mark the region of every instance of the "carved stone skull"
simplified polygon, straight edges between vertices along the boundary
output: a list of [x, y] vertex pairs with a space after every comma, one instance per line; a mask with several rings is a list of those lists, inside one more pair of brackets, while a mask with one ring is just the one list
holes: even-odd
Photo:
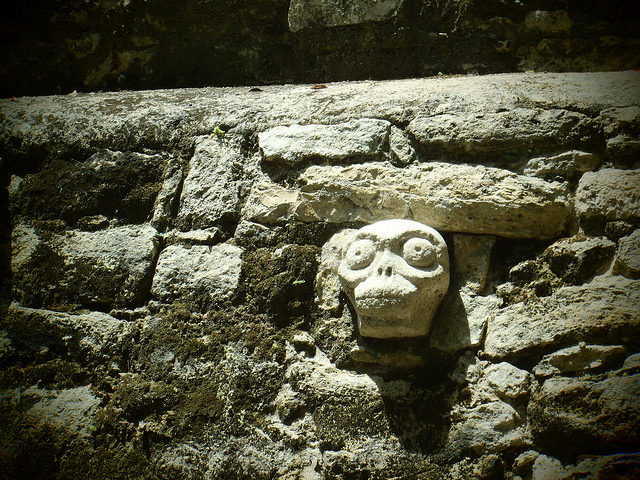
[[362, 336], [378, 338], [409, 337], [426, 335], [430, 328], [432, 318], [449, 285], [449, 261], [446, 243], [438, 232], [432, 228], [411, 220], [394, 219], [382, 221], [366, 226], [355, 232], [349, 243], [344, 247], [342, 259], [338, 268], [338, 275], [343, 288], [356, 310], [359, 329]]

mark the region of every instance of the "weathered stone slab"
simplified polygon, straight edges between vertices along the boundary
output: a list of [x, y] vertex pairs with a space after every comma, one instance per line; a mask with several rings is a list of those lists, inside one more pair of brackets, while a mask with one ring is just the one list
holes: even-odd
[[276, 127], [258, 134], [259, 145], [266, 161], [283, 161], [289, 164], [294, 164], [308, 159], [319, 158], [323, 160], [336, 162], [348, 159], [371, 160], [380, 160], [387, 146], [391, 124], [386, 120], [367, 119], [361, 119], [334, 125], [325, 125], [319, 124], [283, 126]]
[[23, 304], [30, 305], [34, 303], [48, 305], [63, 303], [70, 304], [107, 304], [115, 306], [128, 306], [142, 301], [147, 295], [158, 245], [156, 229], [149, 226], [126, 226], [90, 232], [72, 230], [62, 233], [39, 231], [28, 226], [20, 225], [14, 230], [12, 245], [13, 257], [14, 289]]
[[554, 109], [548, 110], [528, 109], [516, 107], [505, 111], [494, 113], [477, 112], [465, 114], [446, 114], [418, 117], [410, 122], [406, 130], [432, 153], [446, 152], [452, 154], [482, 154], [493, 153], [503, 155], [507, 153], [524, 153], [529, 150], [538, 151], [546, 148], [567, 146], [591, 135], [592, 121], [584, 114]]
[[374, 22], [386, 20], [394, 16], [398, 7], [402, 4], [402, 0], [296, 0], [292, 0], [289, 9], [288, 17], [289, 27], [292, 32], [296, 32], [308, 28], [316, 26], [329, 27], [359, 24], [367, 22]]
[[640, 374], [628, 375], [619, 375], [613, 374], [603, 380], [593, 379], [560, 377], [547, 379], [539, 390], [533, 394], [528, 409], [534, 435], [548, 445], [574, 453], [588, 451], [599, 453], [615, 448], [620, 449], [629, 448], [637, 444], [640, 425]]
[[588, 171], [594, 171], [600, 164], [600, 160], [596, 154], [576, 150], [572, 150], [557, 155], [534, 158], [528, 161], [523, 173], [526, 175], [530, 175], [542, 177], [549, 177], [559, 175], [565, 177], [573, 177]]
[[640, 170], [623, 170], [607, 168], [594, 172], [586, 172], [581, 179], [576, 194], [576, 211], [582, 222], [598, 220], [603, 221], [636, 221], [640, 220]]
[[219, 225], [222, 221], [235, 219], [238, 213], [239, 188], [240, 184], [239, 177], [242, 169], [243, 159], [239, 146], [234, 139], [228, 136], [221, 138], [215, 135], [197, 137], [194, 154], [189, 163], [189, 171], [184, 181], [178, 214], [177, 222], [182, 229], [187, 230], [209, 227]]
[[585, 285], [559, 288], [552, 296], [540, 298], [534, 302], [514, 304], [500, 310], [493, 317], [489, 319], [485, 344], [485, 353], [492, 358], [517, 357], [571, 342], [577, 343], [581, 341], [603, 343], [614, 342], [619, 343], [621, 338], [631, 339], [640, 333], [640, 281], [630, 280], [620, 276], [602, 276]]
[[454, 244], [454, 252], [453, 256], [454, 260], [454, 280], [458, 285], [465, 286], [474, 293], [479, 293], [483, 291], [486, 285], [489, 273], [489, 268], [491, 260], [491, 253], [495, 242], [495, 238], [491, 236], [479, 235], [465, 235], [459, 234], [453, 236]]
[[611, 364], [617, 360], [621, 360], [625, 355], [625, 348], [620, 345], [588, 345], [581, 343], [580, 345], [563, 349], [543, 357], [541, 361], [534, 367], [533, 372], [538, 377], [547, 377], [555, 375], [561, 375], [587, 372], [605, 367]]
[[640, 230], [636, 230], [632, 234], [622, 238], [619, 241], [617, 253], [614, 266], [614, 272], [624, 275], [630, 278], [640, 278]]
[[157, 194], [161, 189], [163, 173], [170, 158], [168, 154], [148, 154], [105, 150], [101, 150], [83, 162], [55, 160], [38, 173], [26, 176], [21, 184], [18, 192], [12, 196], [12, 213], [32, 218], [50, 220], [61, 219], [74, 228], [82, 217], [102, 215], [108, 218], [117, 218], [133, 223], [140, 223], [150, 219]]
[[396, 165], [405, 166], [412, 162], [416, 157], [417, 155], [409, 137], [400, 129], [398, 127], [392, 126], [390, 131], [389, 140], [389, 149], [391, 161]]
[[111, 357], [118, 348], [120, 342], [129, 330], [129, 323], [102, 312], [85, 312], [73, 314], [24, 307], [14, 302], [10, 305], [5, 326], [11, 339], [16, 339], [20, 342], [32, 346], [36, 350], [47, 348], [58, 352], [65, 351], [69, 354], [80, 354], [84, 356], [88, 355], [96, 358]]
[[569, 31], [573, 23], [567, 11], [565, 10], [556, 10], [552, 11], [542, 10], [535, 10], [527, 13], [525, 17], [525, 24], [526, 28], [539, 31], [543, 33], [550, 34]]
[[300, 176], [301, 190], [288, 189], [266, 181], [255, 186], [247, 202], [244, 214], [248, 219], [267, 224], [295, 219], [306, 222], [320, 221], [336, 223], [351, 222], [363, 222], [372, 223], [381, 219], [399, 218], [412, 219], [441, 230], [475, 233], [482, 233], [521, 238], [547, 238], [555, 236], [564, 230], [569, 214], [566, 188], [561, 184], [515, 174], [506, 170], [477, 166], [436, 163], [414, 165], [401, 169], [382, 163], [346, 166], [311, 166]]
[[170, 301], [181, 297], [193, 299], [198, 297], [202, 297], [217, 301], [229, 298], [236, 290], [240, 276], [242, 249], [231, 244], [221, 244], [212, 247], [201, 245], [186, 247], [178, 245], [171, 245], [162, 251], [158, 260], [151, 290], [152, 296], [164, 301]]

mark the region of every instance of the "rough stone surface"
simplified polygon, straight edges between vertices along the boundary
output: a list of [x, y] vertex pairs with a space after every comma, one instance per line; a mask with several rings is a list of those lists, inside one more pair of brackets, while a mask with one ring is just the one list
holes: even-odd
[[562, 287], [549, 297], [544, 297], [529, 303], [518, 303], [502, 309], [489, 319], [485, 344], [485, 353], [493, 358], [515, 357], [529, 354], [535, 349], [547, 349], [571, 341], [579, 341], [592, 342], [613, 340], [619, 337], [630, 339], [639, 326], [637, 313], [640, 302], [640, 285], [637, 281], [629, 280], [619, 276], [602, 276], [583, 286]]
[[606, 151], [609, 158], [617, 165], [624, 167], [638, 168], [640, 165], [638, 158], [640, 154], [640, 139], [627, 135], [618, 135], [618, 136], [608, 139], [606, 145]]
[[[63, 234], [48, 232], [37, 235], [32, 227], [20, 226], [15, 229], [13, 245], [14, 258], [13, 269], [16, 294], [24, 305], [43, 303], [49, 305], [60, 303], [131, 305], [142, 301], [148, 293], [154, 261], [157, 255], [157, 231], [149, 226], [125, 226], [90, 232], [71, 230]], [[44, 234], [48, 238], [46, 244], [40, 240]]]
[[513, 237], [547, 238], [559, 234], [565, 227], [568, 215], [568, 208], [565, 188], [560, 184], [514, 174], [505, 170], [476, 166], [433, 163], [400, 169], [383, 164], [372, 163], [345, 167], [328, 167], [312, 166], [304, 171], [300, 179], [303, 185], [299, 191], [284, 188], [272, 183], [262, 183], [254, 187], [243, 214], [250, 219], [262, 223], [271, 223], [293, 219], [304, 221], [349, 222], [372, 222], [381, 218], [407, 218], [444, 230], [477, 233], [485, 233]]
[[549, 268], [557, 277], [570, 284], [581, 284], [598, 274], [604, 273], [609, 267], [614, 254], [615, 243], [603, 237], [584, 237], [578, 236], [560, 239], [548, 247], [542, 255], [544, 262], [548, 264]]
[[495, 243], [495, 238], [491, 236], [463, 235], [454, 235], [454, 273], [457, 284], [464, 286], [475, 293], [481, 293], [486, 287], [489, 270], [492, 249]]
[[570, 178], [574, 178], [586, 172], [595, 170], [600, 164], [600, 160], [596, 154], [576, 150], [572, 150], [554, 156], [540, 157], [534, 158], [528, 161], [523, 172], [526, 175], [530, 175], [544, 177], [565, 176]]
[[558, 110], [542, 110], [515, 108], [507, 111], [497, 112], [474, 113], [465, 115], [453, 115], [448, 113], [429, 117], [419, 117], [411, 121], [407, 129], [427, 151], [428, 154], [436, 155], [444, 152], [467, 156], [502, 154], [521, 154], [542, 149], [553, 144], [556, 148], [581, 143], [584, 136], [588, 137], [592, 128], [590, 119], [582, 114]]
[[390, 125], [388, 121], [372, 119], [361, 119], [353, 121], [334, 125], [297, 125], [276, 127], [258, 134], [258, 143], [266, 161], [282, 161], [288, 164], [293, 164], [312, 159], [320, 159], [331, 162], [340, 162], [346, 159], [369, 160], [380, 159], [388, 145]]
[[313, 27], [330, 27], [359, 24], [369, 22], [382, 21], [393, 17], [396, 11], [401, 4], [401, 0], [384, 0], [380, 1], [372, 0], [359, 1], [349, 0], [341, 2], [334, 0], [293, 0], [289, 7], [288, 18], [289, 28], [294, 32]]
[[527, 13], [525, 17], [525, 26], [529, 29], [535, 29], [547, 34], [550, 34], [568, 31], [571, 27], [573, 23], [567, 11], [563, 10], [545, 11], [547, 10], [535, 10]]
[[390, 131], [389, 140], [389, 149], [391, 161], [395, 164], [401, 166], [405, 166], [407, 165], [416, 159], [417, 155], [409, 137], [400, 129], [398, 127], [392, 126]]
[[624, 237], [619, 240], [617, 253], [613, 272], [622, 274], [630, 278], [640, 278], [640, 230], [636, 230], [631, 235]]
[[533, 373], [539, 377], [546, 377], [558, 375], [579, 374], [601, 369], [605, 367], [613, 365], [625, 356], [625, 347], [618, 345], [588, 345], [581, 343], [580, 345], [559, 350], [551, 354], [545, 355], [542, 359], [533, 369]]
[[576, 194], [576, 211], [582, 224], [588, 225], [593, 222], [619, 221], [617, 220], [636, 222], [640, 221], [640, 171], [636, 170], [629, 171], [607, 168], [598, 171], [585, 173], [581, 179]]
[[239, 190], [239, 179], [242, 168], [242, 159], [239, 147], [233, 140], [215, 135], [200, 137], [196, 138], [195, 152], [189, 163], [189, 171], [184, 181], [177, 220], [180, 226], [185, 230], [204, 228], [218, 225], [222, 222], [235, 219], [238, 212]]
[[221, 301], [232, 296], [238, 285], [240, 274], [242, 249], [230, 244], [222, 244], [211, 247], [195, 245], [190, 247], [184, 247], [177, 245], [170, 246], [161, 251], [151, 289], [152, 295], [156, 298], [166, 301], [183, 297], [195, 297], [202, 296], [213, 301]]
[[637, 444], [640, 418], [638, 414], [640, 391], [640, 375], [618, 375], [614, 373], [603, 379], [557, 378], [547, 379], [533, 396], [529, 406], [529, 413], [532, 422], [533, 432], [543, 443], [554, 447], [563, 452], [578, 452], [585, 448], [594, 453], [606, 453], [608, 449], [630, 447]]

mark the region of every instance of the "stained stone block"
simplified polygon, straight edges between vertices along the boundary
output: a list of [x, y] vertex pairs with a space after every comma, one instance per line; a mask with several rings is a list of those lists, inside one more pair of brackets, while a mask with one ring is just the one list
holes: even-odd
[[534, 367], [533, 372], [538, 377], [547, 377], [555, 375], [580, 374], [612, 365], [617, 360], [624, 358], [626, 350], [622, 345], [589, 345], [582, 343], [580, 345], [559, 350], [549, 355], [545, 355], [539, 363]]
[[347, 159], [372, 160], [380, 160], [388, 143], [390, 125], [389, 121], [372, 119], [360, 119], [345, 123], [330, 125], [315, 124], [305, 125], [279, 126], [258, 134], [259, 145], [266, 161], [282, 161], [288, 164], [295, 164], [308, 159], [320, 158], [324, 161], [337, 162]]
[[289, 189], [271, 182], [261, 182], [254, 186], [243, 212], [247, 219], [267, 224], [296, 220], [307, 222], [320, 221], [334, 223], [359, 222], [371, 223], [381, 219], [396, 218], [412, 219], [440, 230], [489, 234], [519, 238], [548, 238], [556, 236], [563, 231], [568, 220], [570, 209], [567, 200], [568, 192], [563, 184], [515, 174], [506, 170], [480, 166], [434, 163], [411, 165], [402, 169], [381, 163], [346, 166], [311, 166], [300, 175], [301, 190]]
[[222, 222], [235, 219], [238, 213], [238, 208], [240, 181], [239, 177], [242, 170], [243, 158], [239, 145], [233, 137], [226, 135], [222, 138], [213, 135], [198, 137], [196, 141], [194, 154], [189, 163], [189, 171], [184, 181], [177, 220], [178, 225], [184, 230], [188, 230], [218, 226]]
[[530, 175], [542, 177], [560, 176], [567, 177], [573, 177], [582, 173], [595, 170], [600, 164], [600, 160], [596, 154], [576, 150], [572, 150], [557, 155], [534, 158], [528, 161], [523, 173], [526, 175]]
[[474, 293], [479, 293], [483, 291], [486, 285], [489, 272], [489, 268], [491, 260], [491, 254], [495, 241], [495, 237], [491, 236], [471, 235], [462, 235], [458, 234], [453, 236], [454, 244], [454, 269], [456, 281], [458, 285], [465, 286]]
[[292, 0], [289, 8], [288, 19], [290, 31], [295, 32], [316, 26], [327, 27], [353, 25], [369, 22], [383, 21], [394, 16], [398, 7], [402, 4], [402, 0]]
[[571, 342], [620, 342], [621, 338], [632, 339], [640, 333], [640, 317], [638, 317], [638, 307], [640, 303], [640, 281], [630, 280], [620, 276], [602, 276], [596, 278], [589, 284], [559, 288], [552, 296], [540, 298], [531, 302], [514, 304], [499, 310], [489, 319], [485, 343], [485, 353], [492, 358], [519, 357], [541, 349], [547, 349]]
[[71, 230], [61, 233], [38, 230], [26, 225], [20, 225], [14, 229], [12, 244], [12, 268], [14, 275], [14, 291], [24, 305], [38, 304], [51, 305], [63, 303], [68, 304], [105, 304], [115, 306], [130, 306], [142, 301], [147, 295], [158, 245], [156, 229], [149, 226], [126, 226], [90, 232]]
[[238, 285], [240, 274], [242, 249], [230, 244], [222, 244], [211, 247], [202, 245], [187, 246], [172, 245], [164, 249], [161, 253], [156, 267], [156, 271], [151, 289], [152, 296], [163, 301], [169, 301], [184, 297], [191, 299], [202, 297], [215, 301], [227, 299], [232, 296]]
[[619, 240], [618, 249], [615, 261], [614, 272], [624, 275], [630, 278], [640, 278], [640, 230], [636, 230], [632, 234], [622, 238]]

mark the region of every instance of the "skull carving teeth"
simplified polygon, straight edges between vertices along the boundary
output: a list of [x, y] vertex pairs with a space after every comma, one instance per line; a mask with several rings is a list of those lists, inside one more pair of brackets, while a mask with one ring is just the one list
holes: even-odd
[[356, 231], [350, 242], [345, 248], [338, 269], [338, 273], [342, 286], [356, 310], [360, 334], [366, 337], [383, 338], [420, 336], [428, 333], [433, 316], [449, 285], [449, 263], [447, 246], [440, 234], [432, 228], [414, 221], [397, 219], [378, 222]]

